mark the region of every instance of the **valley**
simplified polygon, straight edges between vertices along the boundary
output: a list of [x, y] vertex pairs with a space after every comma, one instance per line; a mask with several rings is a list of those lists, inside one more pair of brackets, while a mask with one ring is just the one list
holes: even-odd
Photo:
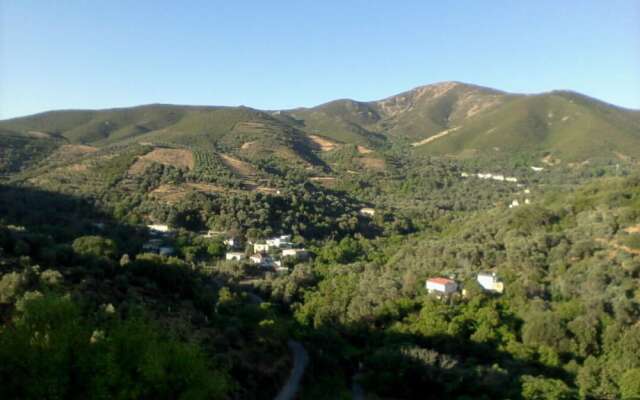
[[[427, 398], [478, 399], [573, 399], [622, 398], [639, 389], [640, 299], [640, 114], [565, 90], [525, 96], [453, 81], [424, 86], [378, 101], [336, 100], [316, 107], [269, 111], [240, 107], [153, 105], [107, 110], [54, 111], [0, 122], [0, 377], [12, 377], [0, 390], [2, 398], [136, 398], [167, 398], [264, 399], [282, 398], [323, 399], [349, 398], [402, 399]], [[49, 376], [48, 388], [33, 384], [34, 377]]]

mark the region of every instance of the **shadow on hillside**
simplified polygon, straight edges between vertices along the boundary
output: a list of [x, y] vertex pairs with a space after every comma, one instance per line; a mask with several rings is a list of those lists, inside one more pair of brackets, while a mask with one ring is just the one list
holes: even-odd
[[310, 388], [318, 384], [318, 377], [326, 376], [328, 371], [334, 371], [334, 378], [347, 388], [356, 380], [364, 385], [366, 391], [386, 398], [401, 399], [430, 399], [459, 398], [495, 399], [520, 398], [520, 376], [530, 375], [569, 381], [570, 376], [561, 368], [546, 366], [534, 360], [521, 360], [506, 352], [499, 350], [497, 343], [478, 343], [448, 335], [426, 337], [413, 334], [358, 328], [338, 327], [313, 329], [298, 326], [294, 328], [300, 335], [310, 353], [311, 364], [305, 377]]
[[107, 213], [100, 209], [90, 200], [69, 195], [20, 186], [9, 186], [0, 184], [0, 222], [25, 228], [28, 232], [41, 234], [50, 236], [56, 243], [69, 242], [80, 236], [89, 235], [100, 235], [114, 240], [123, 253], [132, 252], [139, 248], [140, 240], [146, 236], [143, 229], [125, 224], [115, 220]]
[[[140, 245], [148, 236], [145, 228], [120, 223], [87, 199], [25, 187], [0, 185], [0, 279], [5, 273], [16, 272], [32, 277], [21, 291], [47, 290], [69, 294], [94, 318], [105, 318], [99, 311], [109, 304], [118, 316], [150, 318], [161, 330], [185, 341], [199, 342], [214, 364], [224, 365], [238, 385], [235, 395], [245, 398], [270, 399], [278, 391], [288, 372], [286, 340], [262, 327], [259, 323], [267, 316], [260, 307], [240, 297], [233, 297], [238, 304], [234, 307], [226, 306], [234, 311], [226, 315], [217, 310], [219, 303], [218, 290], [227, 282], [215, 282], [212, 278], [192, 269], [191, 265], [179, 259], [137, 254]], [[117, 252], [104, 255], [90, 252], [77, 253], [71, 245], [77, 237], [95, 235], [113, 240], [117, 245]], [[55, 289], [41, 287], [39, 275], [45, 270], [54, 270], [60, 273]], [[11, 321], [13, 305], [0, 304], [0, 325]], [[132, 255], [126, 264], [119, 263], [121, 254]]]

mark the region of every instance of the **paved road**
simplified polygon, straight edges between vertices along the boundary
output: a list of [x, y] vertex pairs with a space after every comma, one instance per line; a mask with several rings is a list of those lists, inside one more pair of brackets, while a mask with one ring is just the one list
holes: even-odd
[[362, 386], [358, 383], [354, 381], [352, 384], [352, 400], [363, 400], [365, 399], [364, 394], [364, 390]]
[[293, 340], [288, 340], [288, 346], [293, 356], [294, 365], [287, 383], [283, 387], [280, 392], [275, 398], [275, 400], [293, 400], [296, 394], [299, 390], [304, 372], [309, 360], [309, 357], [307, 352], [301, 343]]
[[[274, 400], [293, 400], [296, 394], [299, 390], [300, 386], [309, 358], [307, 351], [301, 343], [293, 340], [289, 340], [288, 345], [293, 357], [294, 364], [289, 378]], [[262, 298], [249, 290], [245, 291], [252, 301], [257, 304], [264, 302]]]

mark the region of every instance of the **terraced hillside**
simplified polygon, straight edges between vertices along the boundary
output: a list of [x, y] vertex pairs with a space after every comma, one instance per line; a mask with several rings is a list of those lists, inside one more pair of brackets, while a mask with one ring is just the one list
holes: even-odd
[[[282, 174], [291, 169], [310, 170], [316, 175], [336, 170], [330, 160], [352, 157], [362, 159], [350, 163], [365, 169], [387, 171], [390, 165], [381, 154], [396, 146], [406, 146], [406, 157], [411, 158], [413, 153], [439, 156], [507, 158], [522, 157], [538, 162], [546, 157], [560, 163], [584, 162], [591, 159], [632, 160], [640, 157], [640, 112], [619, 108], [573, 92], [555, 92], [532, 95], [511, 94], [454, 81], [420, 87], [379, 101], [338, 100], [315, 107], [280, 111], [262, 111], [244, 107], [224, 107], [153, 105], [105, 110], [54, 111], [0, 122], [0, 174], [14, 173], [32, 166], [64, 144], [87, 145], [98, 147], [142, 145], [176, 147], [222, 155], [222, 167], [239, 176], [238, 165]], [[356, 153], [347, 149], [356, 146]]]

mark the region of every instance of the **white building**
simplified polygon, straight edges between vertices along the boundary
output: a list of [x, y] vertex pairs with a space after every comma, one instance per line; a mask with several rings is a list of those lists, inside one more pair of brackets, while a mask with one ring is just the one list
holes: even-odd
[[459, 175], [464, 178], [469, 177], [469, 174], [467, 172], [463, 172]]
[[492, 178], [493, 180], [500, 181], [505, 181], [505, 179], [504, 175], [493, 175]]
[[359, 212], [360, 215], [365, 216], [371, 217], [375, 215], [375, 209], [366, 207], [360, 209]]
[[477, 176], [478, 178], [483, 179], [491, 179], [493, 175], [490, 173], [478, 173]]
[[239, 239], [232, 237], [224, 240], [223, 239], [223, 243], [227, 246], [231, 248], [235, 248], [235, 247], [240, 245], [241, 243]]
[[225, 259], [228, 261], [240, 261], [245, 259], [246, 257], [244, 253], [240, 252], [227, 252], [225, 255]]
[[510, 203], [509, 208], [515, 208], [520, 206], [520, 204], [518, 200], [516, 199], [514, 200], [513, 200], [511, 204]]
[[254, 243], [253, 245], [254, 253], [257, 253], [268, 252], [270, 248], [269, 244], [265, 243]]
[[500, 293], [504, 292], [504, 284], [500, 281], [495, 273], [488, 273], [484, 272], [477, 275], [477, 281], [484, 290]]
[[518, 181], [518, 179], [514, 177], [507, 177], [504, 179], [508, 182], [517, 183]]
[[427, 280], [425, 286], [428, 292], [430, 293], [451, 294], [457, 292], [458, 286], [456, 282], [447, 278], [437, 277], [435, 278], [431, 278]]
[[274, 265], [273, 260], [270, 256], [262, 254], [255, 254], [250, 257], [251, 264], [252, 263], [258, 265], [258, 266], [266, 268], [271, 267]]
[[152, 225], [147, 225], [147, 228], [153, 233], [166, 233], [171, 231], [170, 227], [168, 225], [162, 224], [150, 224]]
[[308, 257], [309, 253], [306, 249], [302, 248], [303, 249], [284, 249], [282, 252], [282, 257], [294, 257], [298, 259], [304, 258]]
[[540, 172], [544, 170], [544, 168], [543, 167], [539, 167], [531, 166], [531, 169], [536, 172]]
[[[271, 247], [276, 248], [287, 247], [291, 245], [291, 235], [280, 235], [282, 236], [271, 238], [266, 240], [266, 244], [269, 248]], [[255, 249], [255, 244], [254, 247]]]

